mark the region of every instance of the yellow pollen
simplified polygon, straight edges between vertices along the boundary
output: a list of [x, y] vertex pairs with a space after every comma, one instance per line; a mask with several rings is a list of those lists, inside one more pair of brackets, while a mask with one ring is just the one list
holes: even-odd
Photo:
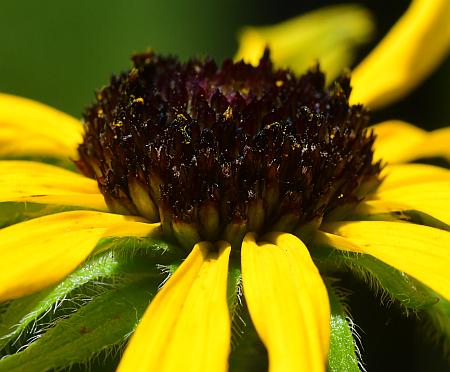
[[233, 115], [232, 109], [231, 106], [228, 106], [226, 110], [223, 114], [226, 120], [228, 120], [232, 119]]

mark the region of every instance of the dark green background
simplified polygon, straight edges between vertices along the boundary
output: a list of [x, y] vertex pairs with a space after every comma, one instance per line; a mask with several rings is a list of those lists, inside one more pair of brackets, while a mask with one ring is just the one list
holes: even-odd
[[[264, 24], [277, 22], [307, 10], [338, 1], [314, 0], [305, 1], [267, 0], [258, 1], [154, 0], [80, 0], [76, 1], [48, 0], [1, 1], [0, 10], [0, 90], [36, 99], [78, 116], [92, 100], [94, 90], [107, 82], [111, 74], [128, 68], [130, 54], [150, 47], [159, 52], [175, 54], [183, 58], [208, 54], [219, 60], [233, 55], [237, 47], [236, 34], [240, 27], [247, 24]], [[353, 297], [353, 307], [359, 310], [354, 319], [362, 328], [361, 335], [365, 349], [365, 360], [368, 371], [422, 370], [427, 363], [421, 354], [421, 349], [436, 365], [431, 370], [445, 370], [436, 347], [428, 347], [414, 329], [415, 320], [402, 321], [395, 306], [386, 312], [372, 311], [377, 304], [368, 297]], [[390, 118], [400, 118], [430, 129], [450, 125], [450, 58], [418, 89], [404, 100], [373, 115], [373, 122]], [[367, 1], [358, 1], [369, 7], [375, 14], [378, 31], [373, 43], [361, 49], [359, 59], [379, 40], [407, 6], [408, 1]], [[356, 285], [353, 292], [366, 292], [360, 286]]]
[[94, 89], [106, 83], [111, 73], [128, 68], [130, 54], [150, 47], [162, 53], [172, 53], [185, 58], [191, 55], [208, 54], [221, 58], [232, 53], [235, 46], [234, 32], [243, 21], [238, 10], [239, 1], [207, 3], [201, 0], [182, 1], [164, 0], [146, 1], [138, 0], [62, 1], [50, 0], [36, 1], [30, 0], [25, 2], [3, 1], [0, 7], [0, 43], [1, 47], [0, 70], [0, 90], [27, 96], [50, 104], [78, 116], [85, 105], [91, 101]]
[[[234, 54], [237, 45], [236, 35], [241, 25], [274, 23], [308, 10], [339, 1], [316, 0], [292, 1], [281, 0], [241, 1], [237, 0], [219, 1], [195, 0], [186, 1], [178, 0], [82, 0], [74, 1], [40, 0], [10, 1], [2, 0], [0, 7], [0, 90], [36, 99], [78, 116], [93, 98], [93, 91], [107, 82], [111, 74], [128, 68], [130, 54], [150, 47], [159, 52], [175, 54], [183, 58], [201, 55], [210, 55], [219, 60]], [[407, 99], [387, 110], [374, 114], [375, 121], [391, 118], [401, 118], [426, 127], [432, 128], [448, 125], [450, 117], [450, 59], [432, 77]], [[382, 36], [407, 6], [409, 2], [404, 0], [395, 2], [366, 0], [358, 2], [369, 7], [375, 14], [378, 30], [374, 43]], [[373, 44], [361, 49], [360, 58], [371, 48]]]

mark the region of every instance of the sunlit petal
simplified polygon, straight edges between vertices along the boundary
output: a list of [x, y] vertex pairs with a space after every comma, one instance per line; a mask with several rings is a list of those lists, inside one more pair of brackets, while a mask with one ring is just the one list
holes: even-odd
[[450, 180], [446, 181], [426, 182], [416, 184], [412, 184], [383, 191], [377, 192], [374, 196], [375, 200], [388, 201], [394, 201], [408, 206], [412, 209], [420, 211], [440, 220], [450, 226]]
[[422, 158], [439, 157], [450, 159], [450, 128], [443, 128], [429, 132], [405, 122], [395, 120], [391, 120], [373, 126], [372, 128], [377, 137], [374, 146], [375, 153], [373, 157], [377, 160], [381, 159], [389, 164], [407, 162]]
[[6, 300], [19, 297], [31, 293], [55, 283], [62, 279], [71, 272], [89, 256], [100, 238], [111, 236], [146, 236], [159, 231], [159, 224], [147, 224], [136, 218], [106, 213], [87, 211], [75, 211], [55, 214], [38, 218], [0, 229], [0, 302]]
[[212, 244], [202, 243], [197, 244], [184, 262], [167, 282], [156, 296], [145, 313], [129, 343], [118, 369], [119, 372], [152, 371], [190, 371], [194, 372], [209, 371], [227, 371], [230, 337], [230, 319], [226, 300], [228, 261], [231, 248], [228, 243], [220, 242], [216, 251]]
[[28, 155], [51, 156], [67, 158], [75, 158], [77, 145], [82, 141], [82, 125], [80, 121], [62, 112], [43, 104], [24, 98], [0, 93], [0, 156], [21, 156]]
[[422, 183], [441, 181], [450, 181], [450, 170], [440, 167], [423, 164], [398, 164], [394, 165], [389, 165], [384, 168], [381, 175], [385, 177], [382, 183], [378, 188], [377, 192], [393, 189], [400, 187]]
[[399, 222], [373, 221], [348, 221], [344, 222], [327, 224], [321, 227], [329, 233], [319, 233], [315, 238], [317, 242], [325, 242], [338, 249], [369, 254], [415, 278], [446, 298], [450, 300], [450, 233], [442, 230], [425, 226]]
[[58, 167], [42, 163], [27, 161], [0, 161], [0, 202], [6, 202], [10, 201], [19, 202], [31, 202], [47, 204], [52, 204], [78, 206], [100, 210], [108, 210], [104, 199], [97, 186], [97, 182], [81, 175]]
[[313, 262], [305, 245], [297, 238], [290, 234], [275, 234], [267, 238], [273, 243], [256, 243], [254, 234], [247, 234], [242, 245], [242, 270], [244, 293], [251, 317], [257, 331], [268, 350], [270, 371], [324, 371], [328, 352], [330, 332], [330, 316], [329, 303], [326, 289], [319, 273]]
[[352, 75], [352, 83], [354, 88], [351, 97], [353, 103], [363, 103], [374, 109], [388, 104], [404, 96], [430, 74], [446, 55], [450, 45], [450, 27], [448, 21], [450, 17], [450, 2], [446, 0], [414, 0], [406, 12], [377, 46], [354, 71]]
[[410, 160], [414, 160], [422, 158], [441, 157], [445, 158], [450, 161], [450, 127], [445, 127], [427, 133], [427, 137], [414, 149], [410, 149]]
[[407, 161], [412, 157], [409, 153], [410, 150], [415, 148], [427, 138], [427, 132], [417, 127], [405, 122], [396, 120], [391, 120], [374, 125], [372, 128], [377, 137], [374, 144], [374, 156], [375, 160], [381, 159], [389, 163], [394, 163]]

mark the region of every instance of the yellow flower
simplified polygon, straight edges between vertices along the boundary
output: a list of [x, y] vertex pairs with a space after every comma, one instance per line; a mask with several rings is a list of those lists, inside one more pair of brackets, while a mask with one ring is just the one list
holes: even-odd
[[[325, 371], [330, 343], [330, 308], [326, 285], [310, 254], [316, 247], [330, 246], [337, 250], [372, 256], [419, 281], [446, 300], [450, 300], [449, 250], [450, 244], [450, 171], [436, 166], [403, 163], [427, 157], [450, 157], [448, 128], [427, 132], [404, 122], [392, 121], [372, 126], [376, 136], [374, 165], [379, 158], [388, 163], [380, 172], [384, 179], [380, 186], [363, 192], [364, 199], [340, 205], [326, 217], [287, 231], [271, 231], [263, 235], [247, 231], [240, 247], [232, 249], [233, 236], [239, 236], [239, 229], [232, 226], [226, 235], [230, 241], [198, 242], [197, 231], [173, 222], [169, 230], [181, 241], [196, 243], [185, 259], [152, 300], [130, 340], [119, 366], [119, 371], [153, 370], [170, 371], [227, 371], [230, 350], [231, 324], [227, 295], [230, 255], [240, 254], [243, 292], [255, 329], [267, 349], [270, 371]], [[40, 216], [0, 229], [0, 301], [7, 301], [39, 291], [62, 280], [90, 257], [109, 247], [96, 245], [104, 237], [123, 237], [162, 238], [167, 232], [165, 222], [149, 222], [162, 213], [152, 201], [156, 196], [143, 193], [138, 183], [127, 180], [136, 213], [144, 217], [129, 216], [126, 202], [122, 203], [120, 189], [114, 197], [100, 191], [96, 180], [54, 165], [27, 160], [1, 160], [0, 165], [0, 201], [70, 206], [72, 210]], [[449, 46], [450, 31], [446, 23], [450, 12], [449, 2], [417, 0], [374, 51], [354, 71], [352, 101], [375, 108], [395, 100], [419, 83], [443, 57]], [[83, 140], [84, 129], [79, 121], [44, 105], [22, 98], [1, 94], [0, 99], [0, 157], [38, 156], [56, 158], [64, 165], [69, 158], [79, 160], [78, 146]], [[109, 186], [95, 158], [86, 155], [80, 165], [90, 167], [102, 188]], [[109, 152], [102, 161], [108, 163], [120, 158], [120, 153], [105, 145]], [[84, 143], [86, 154], [94, 154], [96, 137]], [[246, 45], [240, 56], [254, 52], [252, 45]], [[143, 104], [142, 98], [134, 97], [133, 104]], [[412, 212], [420, 215], [422, 224], [412, 217]], [[224, 114], [227, 120], [233, 116], [228, 108]], [[100, 118], [106, 114], [98, 108], [96, 115]], [[274, 42], [274, 55], [280, 55]], [[117, 128], [124, 124], [116, 121]]]

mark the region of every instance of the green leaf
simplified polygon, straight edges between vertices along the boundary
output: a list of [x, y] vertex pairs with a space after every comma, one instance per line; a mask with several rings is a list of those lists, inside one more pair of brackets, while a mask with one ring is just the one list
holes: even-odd
[[53, 288], [48, 289], [17, 300], [11, 301], [0, 319], [0, 349], [4, 348], [8, 343], [20, 337], [27, 327], [38, 320], [44, 314], [52, 309], [56, 309], [63, 299], [76, 289], [93, 280], [103, 277], [110, 277], [119, 273], [119, 262], [114, 258], [112, 252], [95, 257], [86, 263]]
[[331, 318], [330, 322], [331, 328], [330, 349], [328, 359], [328, 370], [331, 372], [359, 372], [358, 361], [352, 330], [347, 320], [348, 318], [345, 309], [339, 298], [339, 292], [334, 290], [330, 285], [327, 285], [331, 311]]
[[87, 362], [93, 357], [102, 351], [106, 352], [114, 346], [122, 345], [134, 330], [150, 300], [156, 292], [159, 282], [159, 277], [152, 277], [125, 284], [118, 288], [113, 288], [95, 298], [90, 302], [68, 318], [60, 321], [52, 328], [45, 333], [41, 338], [34, 342], [23, 351], [0, 360], [0, 371], [10, 372], [33, 371], [46, 371], [53, 368], [67, 367], [75, 363], [82, 363]]

